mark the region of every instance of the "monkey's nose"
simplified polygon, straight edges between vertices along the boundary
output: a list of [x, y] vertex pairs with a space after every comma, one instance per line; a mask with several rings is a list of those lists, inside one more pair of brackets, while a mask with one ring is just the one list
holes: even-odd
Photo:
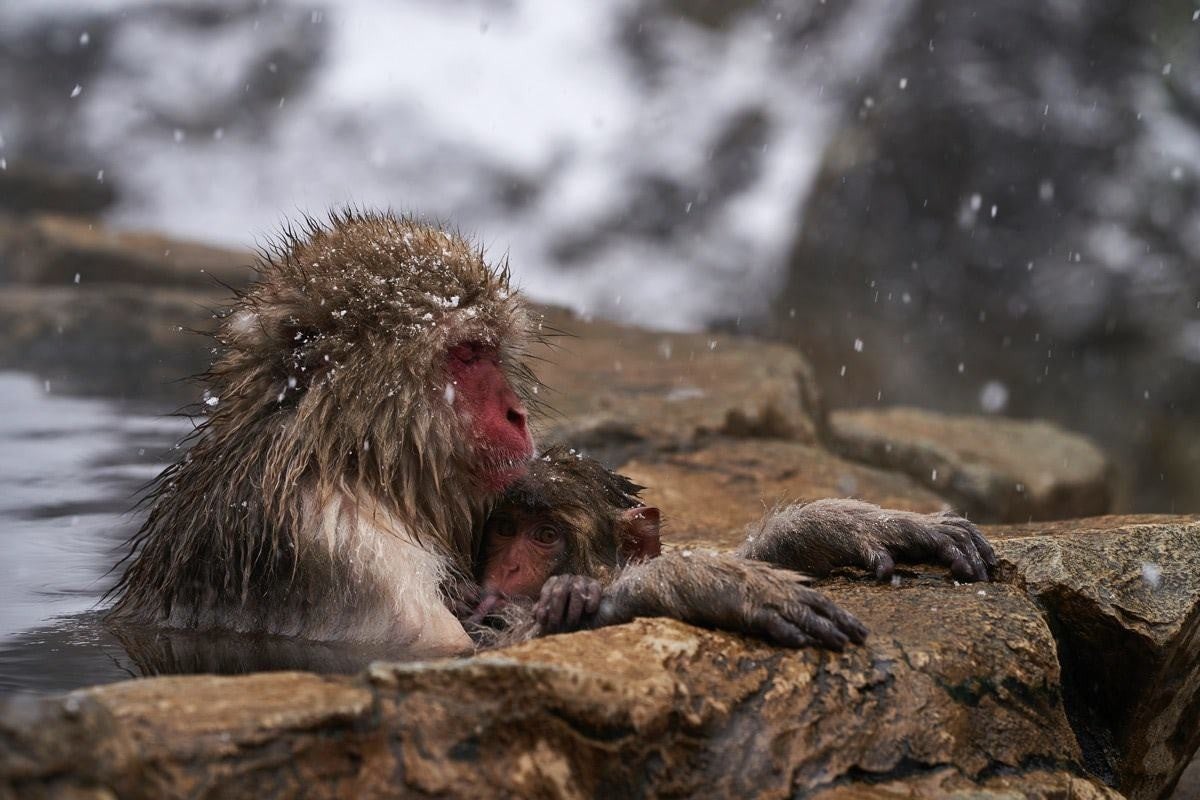
[[527, 414], [523, 407], [515, 406], [511, 406], [508, 410], [506, 416], [508, 422], [516, 429], [523, 434], [526, 430], [527, 418]]

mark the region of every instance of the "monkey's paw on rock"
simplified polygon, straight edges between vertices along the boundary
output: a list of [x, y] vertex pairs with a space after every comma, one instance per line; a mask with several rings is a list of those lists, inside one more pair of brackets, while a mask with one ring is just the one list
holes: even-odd
[[669, 620], [639, 620], [623, 626], [539, 640], [474, 658], [399, 665], [379, 663], [358, 677], [325, 677], [304, 673], [177, 677], [131, 681], [42, 700], [9, 699], [0, 711], [0, 797], [70, 795], [138, 797], [391, 796], [731, 796], [845, 798], [929, 797], [1150, 798], [1166, 796], [1200, 742], [1194, 715], [1200, 699], [1200, 522], [1180, 517], [1106, 518], [987, 530], [1001, 561], [1000, 583], [953, 586], [936, 573], [904, 577], [899, 587], [843, 578], [821, 584], [834, 600], [861, 618], [873, 632], [865, 645], [840, 652], [776, 649], [752, 639], [702, 630]]

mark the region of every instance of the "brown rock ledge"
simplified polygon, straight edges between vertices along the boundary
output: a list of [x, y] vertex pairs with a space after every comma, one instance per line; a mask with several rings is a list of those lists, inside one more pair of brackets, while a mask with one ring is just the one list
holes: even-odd
[[0, 261], [5, 267], [0, 279], [13, 283], [60, 285], [78, 283], [134, 283], [145, 286], [189, 287], [207, 290], [220, 289], [220, 283], [236, 286], [245, 285], [253, 275], [251, 253], [166, 237], [155, 233], [112, 230], [94, 221], [45, 214], [26, 222], [8, 223], [0, 232]]
[[7, 164], [0, 172], [0, 211], [20, 215], [42, 212], [78, 215], [91, 215], [104, 211], [115, 203], [117, 195], [111, 182], [104, 182], [95, 175], [86, 175], [76, 172], [64, 172], [44, 164], [17, 160]]
[[872, 628], [868, 645], [841, 653], [778, 650], [748, 639], [659, 620], [546, 639], [472, 659], [376, 666], [356, 679], [277, 672], [234, 678], [182, 677], [133, 681], [38, 701], [14, 699], [0, 713], [0, 797], [74, 792], [133, 797], [205, 796], [684, 796], [945, 797], [949, 791], [977, 798], [1163, 797], [1180, 776], [1195, 745], [1198, 686], [1195, 636], [1200, 610], [1200, 523], [1190, 518], [1102, 518], [993, 530], [1005, 568], [1001, 584], [955, 586], [934, 572], [905, 572], [898, 587], [844, 577], [825, 582], [824, 588]]
[[1068, 708], [1091, 768], [1114, 782], [1132, 798], [1156, 798], [1174, 785], [1200, 746], [1200, 517], [1137, 516], [1085, 519], [1056, 524], [1018, 526], [991, 529], [1009, 579], [1026, 590], [1045, 610], [1059, 646]]
[[843, 456], [910, 475], [975, 519], [990, 522], [1017, 522], [1087, 516], [1111, 512], [1115, 494], [1115, 472], [1106, 457], [1094, 444], [1049, 422], [977, 416], [952, 416], [913, 407], [836, 411], [830, 417], [829, 447]]
[[[407, 665], [377, 665], [360, 678], [322, 678], [301, 673], [270, 673], [237, 678], [197, 677], [158, 678], [84, 690], [3, 713], [0, 733], [0, 793], [112, 792], [124, 797], [377, 796], [484, 796], [557, 797], [686, 795], [776, 797], [873, 778], [899, 778], [952, 763], [969, 776], [1023, 772], [1027, 763], [1083, 777], [1081, 757], [1062, 707], [1053, 642], [1035, 607], [1010, 587], [956, 587], [918, 578], [897, 589], [847, 581], [834, 581], [829, 590], [877, 631], [869, 645], [843, 653], [778, 651], [755, 641], [695, 629], [672, 621], [646, 620], [597, 632], [554, 637], [478, 658]], [[930, 606], [939, 607], [937, 626], [924, 622]]]
[[561, 309], [544, 308], [546, 330], [566, 331], [535, 351], [537, 374], [548, 388], [540, 398], [551, 408], [539, 429], [544, 443], [562, 442], [594, 452], [605, 451], [613, 462], [654, 447], [679, 447], [708, 434], [815, 441], [818, 395], [808, 362], [793, 348], [748, 338], [717, 334], [681, 334], [649, 331], [601, 320], [585, 320]]
[[27, 370], [51, 381], [57, 391], [150, 398], [160, 403], [162, 412], [199, 399], [196, 386], [179, 379], [205, 369], [211, 340], [184, 330], [209, 328], [213, 323], [212, 314], [225, 300], [226, 293], [202, 293], [192, 290], [117, 284], [100, 287], [54, 287], [12, 286], [0, 287], [0, 368]]

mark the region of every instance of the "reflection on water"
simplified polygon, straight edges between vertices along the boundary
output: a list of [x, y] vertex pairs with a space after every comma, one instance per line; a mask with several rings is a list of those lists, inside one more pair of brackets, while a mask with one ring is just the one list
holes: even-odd
[[0, 694], [12, 691], [41, 692], [69, 690], [95, 683], [106, 683], [138, 676], [140, 672], [120, 644], [103, 626], [97, 612], [84, 612], [54, 618], [8, 639], [0, 648]]
[[190, 430], [186, 419], [156, 416], [133, 404], [62, 397], [42, 381], [26, 374], [0, 372], [0, 391], [5, 413], [0, 414], [0, 691], [56, 691], [162, 672], [238, 672], [269, 667], [292, 667], [328, 671], [354, 670], [377, 654], [279, 639], [130, 630], [110, 631], [101, 622], [98, 603], [115, 578], [109, 569], [123, 554], [123, 543], [136, 528], [138, 518], [130, 513], [141, 489], [176, 455], [173, 444]]
[[172, 458], [173, 443], [188, 430], [187, 420], [151, 416], [132, 405], [57, 396], [53, 386], [26, 374], [0, 373], [0, 394], [6, 412], [0, 416], [0, 586], [0, 689], [57, 689], [128, 677], [130, 668], [118, 658], [119, 645], [100, 627], [94, 608], [113, 579], [107, 574], [136, 523], [130, 512], [139, 490]]
[[0, 416], [0, 552], [0, 644], [49, 618], [90, 609], [110, 583], [106, 574], [120, 545], [133, 529], [134, 520], [128, 513], [139, 491], [171, 457], [172, 444], [186, 431], [186, 420], [146, 416], [112, 403], [59, 397], [45, 383], [21, 374], [0, 373], [0, 394], [6, 412]]

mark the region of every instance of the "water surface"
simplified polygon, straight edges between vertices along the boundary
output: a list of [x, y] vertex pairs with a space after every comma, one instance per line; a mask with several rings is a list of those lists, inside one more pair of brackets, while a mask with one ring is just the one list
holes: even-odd
[[123, 543], [136, 528], [137, 518], [130, 512], [141, 490], [175, 455], [174, 445], [191, 427], [186, 419], [154, 415], [134, 402], [74, 398], [57, 395], [52, 384], [25, 373], [0, 372], [0, 395], [6, 412], [0, 415], [0, 690], [58, 690], [121, 679], [137, 673], [123, 649], [99, 623], [98, 603], [115, 578], [110, 569], [123, 553]]

